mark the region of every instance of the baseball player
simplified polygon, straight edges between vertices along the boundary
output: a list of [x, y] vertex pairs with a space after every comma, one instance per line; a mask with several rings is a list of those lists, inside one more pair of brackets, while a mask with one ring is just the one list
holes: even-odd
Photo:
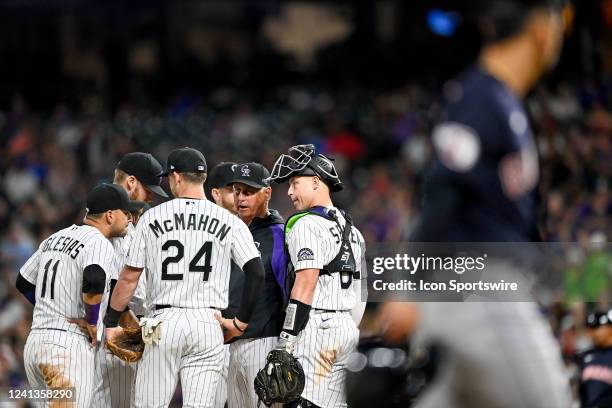
[[[219, 206], [228, 210], [233, 214], [236, 214], [236, 210], [231, 182], [233, 178], [235, 163], [231, 162], [223, 162], [212, 168], [206, 181], [213, 201]], [[235, 317], [239, 310], [242, 285], [238, 285], [237, 279], [238, 275], [243, 276], [242, 269], [241, 271], [232, 260], [229, 288], [229, 300], [228, 307], [221, 312], [223, 317], [228, 318]], [[224, 357], [221, 372], [221, 379], [216, 391], [215, 402], [214, 406], [217, 408], [223, 408], [227, 401], [227, 383], [230, 358], [229, 346], [227, 343], [224, 347]]]
[[[109, 407], [126, 408], [131, 405], [132, 390], [136, 372], [137, 363], [128, 363], [116, 357], [104, 347], [100, 346], [97, 351], [96, 362], [95, 390], [91, 405], [101, 408]], [[118, 163], [114, 171], [114, 184], [122, 186], [127, 192], [130, 199], [151, 203], [156, 195], [163, 197], [168, 197], [160, 185], [163, 168], [151, 154], [140, 152], [133, 152], [125, 155]], [[113, 268], [113, 273], [110, 277], [111, 289], [104, 297], [102, 303], [102, 319], [108, 305], [109, 297], [117, 281], [119, 273], [124, 264], [139, 215], [133, 214], [132, 221], [128, 228], [128, 234], [124, 237], [113, 238], [112, 243], [115, 251], [117, 268]], [[145, 296], [145, 274], [140, 279], [135, 294], [128, 305], [132, 313], [124, 313], [125, 325], [131, 325], [139, 324], [132, 318], [135, 314], [141, 316], [145, 314], [144, 300]], [[101, 341], [103, 331], [99, 326], [98, 336]]]
[[[206, 178], [206, 161], [201, 152], [191, 148], [182, 148], [170, 152], [163, 177], [169, 177], [169, 183], [174, 199], [155, 207], [143, 214], [137, 226], [124, 267], [111, 298], [110, 306], [104, 319], [107, 341], [115, 341], [122, 331], [118, 324], [119, 317], [133, 295], [142, 271], [146, 270], [147, 283], [146, 287], [147, 317], [160, 323], [145, 349], [136, 377], [134, 405], [138, 407], [165, 407], [169, 404], [180, 376], [185, 407], [213, 407], [223, 356], [223, 341], [235, 337], [247, 328], [256, 299], [260, 294], [264, 276], [262, 263], [251, 235], [246, 225], [228, 211], [206, 200], [203, 185]], [[224, 323], [221, 331], [216, 311], [227, 307], [231, 259], [245, 272], [245, 284], [241, 306], [237, 317]]]
[[[283, 310], [287, 296], [286, 287], [286, 264], [284, 248], [284, 221], [278, 212], [268, 207], [272, 192], [269, 179], [271, 173], [260, 163], [246, 163], [235, 166], [232, 183], [238, 216], [248, 225], [262, 258], [266, 275], [263, 295], [258, 299], [248, 329], [237, 340], [230, 344], [230, 358], [228, 382], [228, 408], [257, 408], [258, 399], [253, 386], [257, 372], [265, 365], [267, 353], [275, 348], [281, 329], [284, 315]], [[244, 279], [242, 274], [236, 273], [240, 279], [238, 283], [241, 287]], [[230, 304], [232, 301], [230, 292]]]
[[277, 348], [292, 353], [302, 365], [306, 377], [299, 407], [347, 407], [344, 386], [345, 368], [349, 354], [358, 344], [359, 331], [350, 313], [361, 299], [361, 272], [364, 265], [365, 245], [362, 235], [353, 225], [350, 216], [334, 207], [330, 194], [341, 190], [343, 185], [331, 160], [316, 152], [313, 145], [298, 145], [289, 149], [289, 155], [282, 154], [275, 163], [270, 179], [278, 183], [289, 181], [288, 194], [294, 206], [299, 212], [288, 219], [285, 228], [285, 237], [289, 258], [289, 273], [295, 276]]
[[606, 407], [612, 406], [612, 309], [605, 311], [595, 311], [588, 314], [585, 322], [588, 329], [589, 336], [593, 344], [593, 348], [589, 349], [577, 356], [580, 371], [578, 392], [581, 404], [580, 406], [585, 408]]
[[[97, 341], [97, 327], [102, 296], [107, 289], [114, 265], [114, 249], [109, 239], [126, 235], [131, 212], [142, 208], [144, 203], [131, 201], [123, 188], [110, 184], [101, 184], [90, 191], [87, 198], [87, 213], [82, 226], [73, 225], [59, 231], [43, 241], [36, 252], [22, 267], [17, 279], [17, 287], [35, 307], [31, 330], [24, 349], [24, 360], [27, 376], [31, 386], [37, 388], [67, 388], [74, 387], [76, 406], [83, 407], [90, 406], [94, 384], [93, 378], [94, 366], [94, 347]], [[87, 334], [83, 333], [75, 319], [85, 318]], [[38, 406], [47, 406], [43, 402]]]
[[223, 162], [212, 168], [207, 181], [211, 197], [216, 204], [235, 214], [237, 213], [234, 198], [233, 189], [231, 183], [234, 173], [234, 169], [237, 164], [233, 162]]
[[[485, 42], [477, 63], [445, 86], [446, 114], [433, 130], [434, 161], [426, 187], [421, 223], [412, 239], [419, 242], [527, 242], [540, 240], [537, 227], [538, 199], [538, 159], [529, 119], [521, 101], [541, 76], [556, 63], [562, 42], [564, 27], [562, 0], [504, 0], [480, 2], [477, 15]], [[443, 346], [444, 357], [440, 363], [439, 374], [417, 403], [417, 407], [570, 407], [569, 390], [557, 345], [535, 302], [441, 303], [431, 302], [421, 304], [420, 338]], [[499, 273], [520, 278], [516, 264], [488, 257], [486, 274]], [[530, 254], [521, 252], [521, 260]], [[407, 317], [395, 314], [399, 320]]]

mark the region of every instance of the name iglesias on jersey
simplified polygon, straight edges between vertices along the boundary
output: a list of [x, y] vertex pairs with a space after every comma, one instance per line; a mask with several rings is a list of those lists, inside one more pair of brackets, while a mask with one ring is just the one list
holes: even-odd
[[71, 237], [61, 236], [52, 236], [46, 240], [42, 247], [42, 252], [55, 251], [55, 252], [66, 253], [73, 259], [76, 259], [80, 251], [80, 250], [84, 248], [84, 244], [75, 239]]

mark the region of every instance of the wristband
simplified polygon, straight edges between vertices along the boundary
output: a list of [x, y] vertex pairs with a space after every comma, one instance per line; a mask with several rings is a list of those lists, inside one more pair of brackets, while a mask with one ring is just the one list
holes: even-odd
[[311, 308], [311, 306], [294, 299], [290, 299], [289, 304], [286, 309], [286, 314], [283, 326], [283, 331], [295, 337], [306, 325], [309, 319], [309, 315]]
[[236, 318], [232, 319], [233, 324], [236, 329], [242, 333], [246, 332], [245, 331], [245, 329], [241, 329], [236, 322]]
[[97, 325], [99, 317], [100, 303], [94, 304], [89, 304], [85, 303], [84, 305], [85, 311], [85, 318], [86, 322], [90, 325]]
[[104, 325], [108, 328], [113, 328], [118, 326], [118, 323], [122, 312], [114, 309], [109, 305], [109, 306], [104, 319]]

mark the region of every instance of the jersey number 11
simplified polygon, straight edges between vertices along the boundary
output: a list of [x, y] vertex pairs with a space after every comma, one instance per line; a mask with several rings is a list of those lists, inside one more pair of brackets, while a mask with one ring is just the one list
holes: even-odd
[[[46, 294], [48, 275], [49, 270], [53, 259], [49, 259], [44, 268], [44, 273], [42, 286], [41, 293], [41, 298], [45, 298]], [[50, 285], [50, 298], [54, 300], [54, 289], [56, 276], [60, 260], [57, 260], [52, 268], [52, 273]]]

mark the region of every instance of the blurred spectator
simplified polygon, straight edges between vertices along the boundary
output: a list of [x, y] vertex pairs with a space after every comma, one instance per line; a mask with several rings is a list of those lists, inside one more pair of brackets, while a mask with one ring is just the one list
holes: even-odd
[[607, 407], [612, 407], [612, 310], [602, 312], [595, 312], [590, 314], [587, 318], [587, 326], [594, 345], [593, 349], [585, 353], [581, 358], [581, 365], [579, 393], [582, 408]]

